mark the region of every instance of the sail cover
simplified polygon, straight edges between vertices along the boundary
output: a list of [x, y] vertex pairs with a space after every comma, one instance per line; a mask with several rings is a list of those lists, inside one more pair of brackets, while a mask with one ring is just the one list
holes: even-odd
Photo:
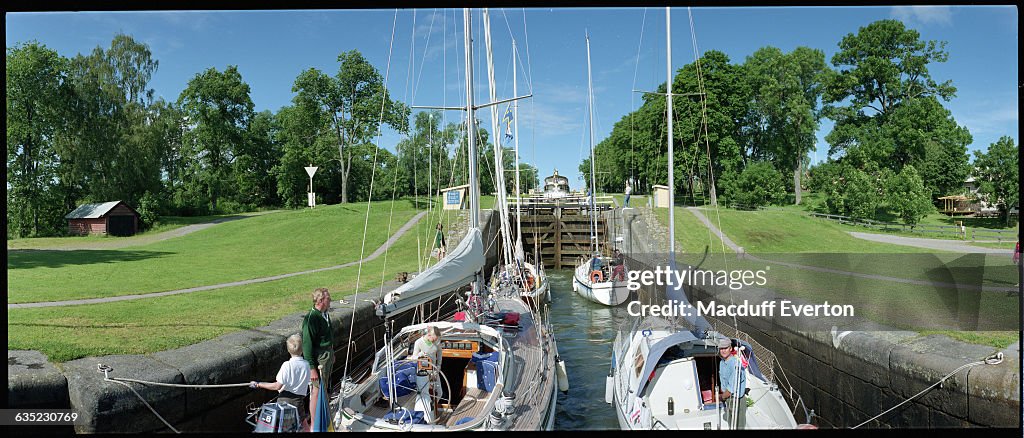
[[481, 231], [477, 228], [470, 228], [466, 235], [456, 248], [435, 265], [425, 270], [408, 282], [393, 291], [386, 294], [381, 304], [377, 307], [376, 312], [377, 316], [403, 311], [419, 305], [437, 297], [442, 294], [452, 291], [472, 281], [478, 271], [482, 270], [485, 262], [483, 244]]

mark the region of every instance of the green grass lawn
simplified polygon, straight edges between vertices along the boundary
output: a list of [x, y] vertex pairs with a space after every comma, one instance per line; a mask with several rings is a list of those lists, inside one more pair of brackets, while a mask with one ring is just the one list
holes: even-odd
[[[144, 245], [112, 250], [22, 250], [8, 253], [8, 303], [17, 303], [103, 297], [172, 290], [255, 278], [335, 265], [358, 260], [360, 255], [366, 209], [365, 202], [343, 205], [324, 205], [317, 208], [283, 212], [228, 222], [181, 237]], [[416, 213], [409, 200], [396, 201], [392, 218], [391, 201], [372, 202], [363, 255], [368, 255]]]
[[1002, 249], [1011, 250], [1015, 249], [1016, 241], [1004, 241], [1000, 243], [994, 242], [964, 242], [969, 245], [988, 248]]
[[[309, 308], [311, 301], [310, 294], [315, 287], [329, 287], [335, 300], [349, 296], [357, 290], [356, 283], [359, 266], [305, 275], [269, 282], [172, 296], [104, 304], [51, 308], [8, 310], [8, 349], [40, 350], [50, 361], [63, 362], [83, 357], [116, 354], [143, 354], [181, 347], [211, 339], [232, 332], [262, 326], [280, 318]], [[363, 301], [365, 289], [380, 286], [382, 279], [391, 280], [398, 271], [416, 271], [417, 246], [415, 233], [407, 233], [390, 249], [385, 272], [385, 257], [380, 257], [363, 265], [358, 290]]]
[[199, 216], [190, 217], [168, 216], [161, 217], [155, 225], [150, 229], [132, 236], [124, 237], [101, 235], [54, 237], [12, 239], [7, 241], [7, 249], [24, 249], [29, 248], [40, 249], [55, 248], [83, 244], [114, 242], [124, 242], [130, 244], [136, 241], [144, 241], [153, 235], [183, 227], [189, 225], [209, 222], [219, 219], [236, 216], [241, 216], [236, 214], [227, 214], [223, 215]]
[[[677, 249], [687, 254], [702, 254], [706, 251], [710, 253], [735, 253], [732, 249], [724, 245], [718, 237], [710, 232], [708, 228], [694, 215], [682, 207], [676, 207], [675, 216], [675, 230], [677, 245]], [[653, 209], [655, 216], [660, 223], [667, 226], [668, 220], [668, 208], [663, 208]]]

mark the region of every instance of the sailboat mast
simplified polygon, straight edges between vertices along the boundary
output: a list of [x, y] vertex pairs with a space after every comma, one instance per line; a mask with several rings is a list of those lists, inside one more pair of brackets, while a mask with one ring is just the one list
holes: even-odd
[[[517, 206], [516, 211], [516, 230], [517, 228], [515, 256], [518, 260], [519, 252], [522, 247], [521, 234], [521, 207], [520, 169], [519, 145], [518, 122], [518, 101], [513, 102], [513, 113], [514, 131], [513, 136], [515, 152], [515, 163], [516, 167], [515, 174], [515, 185]], [[513, 58], [513, 96], [518, 96], [517, 87], [517, 49], [515, 39], [512, 40]]]
[[588, 100], [590, 137], [591, 167], [591, 195], [589, 201], [591, 208], [591, 226], [592, 230], [591, 237], [593, 241], [593, 249], [596, 254], [598, 247], [596, 213], [596, 186], [595, 181], [596, 177], [595, 172], [594, 138], [593, 115], [593, 99], [590, 52], [589, 33], [586, 37], [588, 74]]
[[473, 68], [471, 25], [471, 14], [469, 8], [464, 8], [464, 29], [466, 84], [467, 101], [466, 105], [467, 119], [466, 123], [467, 129], [468, 162], [469, 168], [469, 182], [470, 226], [474, 228], [479, 228], [479, 204], [480, 198], [477, 171], [477, 158], [473, 83]]
[[[496, 190], [496, 204], [501, 222], [501, 234], [503, 244], [501, 250], [505, 263], [512, 263], [512, 243], [508, 218], [507, 197], [504, 175], [503, 150], [500, 137], [498, 109], [497, 105], [490, 105], [492, 133], [491, 138], [493, 146], [495, 171], [493, 184]], [[497, 102], [496, 87], [494, 77], [494, 68], [489, 16], [489, 9], [485, 8], [483, 12], [483, 20], [488, 76], [490, 102]]]
[[674, 178], [673, 123], [672, 69], [670, 8], [666, 6], [666, 23], [667, 73], [667, 110], [668, 126], [667, 130], [668, 138], [668, 184], [669, 198], [668, 202], [669, 212], [669, 260], [670, 266], [674, 266], [675, 258], [674, 195]]

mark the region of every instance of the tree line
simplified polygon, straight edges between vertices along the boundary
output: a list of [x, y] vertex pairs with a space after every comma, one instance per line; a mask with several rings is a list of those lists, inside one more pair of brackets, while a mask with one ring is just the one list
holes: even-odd
[[[1004, 216], [1018, 201], [1017, 145], [1006, 135], [983, 152], [976, 151], [973, 165], [966, 151], [973, 139], [967, 128], [958, 124], [943, 105], [956, 95], [951, 81], [937, 82], [928, 71], [929, 64], [948, 61], [945, 42], [921, 41], [920, 34], [897, 20], [880, 20], [843, 37], [829, 67], [821, 50], [800, 46], [788, 53], [772, 46], [762, 47], [737, 65], [720, 51], [706, 51], [699, 61], [680, 68], [673, 79], [675, 178], [678, 195], [687, 202], [735, 203], [753, 206], [801, 202], [804, 187], [824, 195], [822, 208], [832, 213], [872, 219], [880, 212], [893, 213], [912, 225], [934, 209], [939, 197], [962, 193], [966, 177], [974, 175], [980, 183], [979, 198], [998, 205]], [[628, 179], [639, 192], [667, 181], [665, 84], [654, 93], [644, 94], [642, 106], [618, 120], [609, 136], [595, 147], [596, 181], [600, 191], [621, 191]], [[834, 128], [825, 138], [830, 146], [827, 161], [808, 167], [808, 154], [815, 149], [815, 133], [824, 117], [834, 121]], [[590, 163], [587, 157], [578, 168], [589, 181]]]
[[[160, 66], [146, 45], [125, 34], [116, 35], [108, 48], [96, 47], [90, 54], [66, 58], [35, 40], [7, 48], [7, 238], [62, 235], [67, 232], [64, 215], [83, 203], [123, 200], [140, 212], [145, 227], [153, 224], [162, 215], [188, 216], [249, 211], [262, 207], [304, 207], [309, 181], [304, 166], [318, 166], [314, 189], [321, 204], [435, 195], [439, 188], [467, 183], [465, 126], [454, 122], [442, 127], [440, 113], [418, 113], [410, 122], [411, 108], [391, 98], [377, 69], [355, 49], [338, 55], [339, 69], [333, 76], [313, 68], [301, 72], [292, 85], [293, 102], [276, 112], [255, 112], [249, 87], [236, 66], [207, 69], [194, 75], [174, 102], [156, 98], [148, 83]], [[493, 193], [493, 152], [483, 131], [479, 151], [482, 166], [490, 163], [490, 173], [481, 172], [481, 191]], [[403, 134], [394, 154], [372, 142], [383, 124]], [[521, 178], [524, 191], [539, 185], [535, 167], [522, 166]], [[507, 187], [514, 188], [514, 155], [504, 146]]]

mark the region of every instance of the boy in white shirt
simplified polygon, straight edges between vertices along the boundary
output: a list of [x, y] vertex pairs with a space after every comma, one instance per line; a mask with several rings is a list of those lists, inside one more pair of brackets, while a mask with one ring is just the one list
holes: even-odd
[[302, 355], [302, 343], [300, 334], [293, 334], [286, 341], [287, 350], [291, 356], [289, 360], [283, 363], [276, 377], [276, 382], [267, 383], [252, 381], [249, 386], [254, 389], [259, 388], [275, 391], [279, 391], [278, 401], [288, 403], [296, 407], [299, 413], [300, 421], [304, 428], [308, 428], [307, 422], [309, 414], [305, 400], [310, 383], [309, 365]]

